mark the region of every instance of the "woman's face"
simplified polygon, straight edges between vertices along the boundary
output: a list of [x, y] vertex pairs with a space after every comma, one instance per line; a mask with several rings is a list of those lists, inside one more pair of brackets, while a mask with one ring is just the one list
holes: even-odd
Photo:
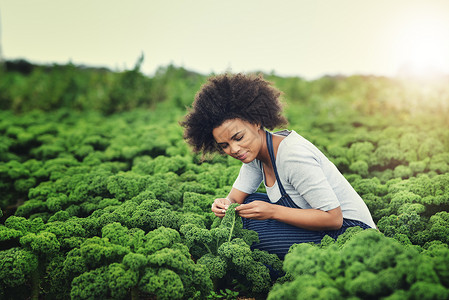
[[213, 135], [219, 147], [227, 154], [246, 163], [253, 161], [259, 154], [263, 145], [263, 133], [259, 125], [249, 123], [249, 122], [239, 119], [231, 119], [224, 122], [213, 130]]

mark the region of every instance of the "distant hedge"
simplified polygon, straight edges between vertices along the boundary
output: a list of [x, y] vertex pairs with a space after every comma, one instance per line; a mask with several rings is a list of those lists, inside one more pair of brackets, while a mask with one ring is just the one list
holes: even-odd
[[[78, 111], [94, 110], [107, 114], [132, 110], [136, 108], [152, 109], [162, 104], [168, 109], [179, 108], [183, 110], [193, 102], [195, 94], [210, 74], [204, 75], [171, 65], [161, 67], [151, 76], [144, 75], [140, 69], [144, 59], [142, 55], [131, 70], [119, 71], [75, 65], [71, 63], [63, 65], [37, 65], [24, 60], [6, 61], [0, 69], [0, 109], [20, 113], [34, 110], [51, 111], [62, 108]], [[283, 77], [272, 74], [263, 75], [283, 92], [287, 104], [301, 104], [302, 109], [310, 109], [312, 114], [319, 113], [324, 117], [352, 111], [355, 115], [395, 115], [399, 118], [412, 118], [423, 113], [443, 116], [449, 114], [449, 77], [430, 80], [402, 79], [365, 75], [341, 76], [324, 76], [311, 81], [298, 77]]]
[[45, 111], [50, 111], [62, 108], [66, 108], [79, 111], [94, 110], [108, 114], [116, 112], [127, 111], [137, 108], [152, 108], [158, 103], [168, 99], [182, 107], [190, 103], [193, 96], [204, 80], [204, 76], [173, 66], [162, 67], [158, 69], [154, 76], [150, 77], [145, 75], [139, 70], [143, 60], [141, 56], [133, 69], [124, 71], [116, 72], [103, 68], [95, 68], [75, 65], [71, 63], [64, 65], [35, 65], [24, 60], [6, 61], [0, 71], [0, 109], [18, 112], [25, 112], [37, 109]]

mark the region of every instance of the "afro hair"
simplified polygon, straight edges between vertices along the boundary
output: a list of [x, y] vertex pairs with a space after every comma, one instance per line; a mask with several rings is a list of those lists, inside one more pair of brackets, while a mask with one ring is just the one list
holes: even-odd
[[220, 75], [210, 77], [197, 93], [191, 109], [190, 108], [184, 120], [180, 124], [185, 128], [184, 133], [184, 138], [193, 148], [194, 152], [203, 152], [203, 154], [217, 152], [223, 153], [216, 143], [212, 132], [214, 128], [218, 127], [225, 121], [232, 119], [241, 119], [250, 123], [259, 125], [270, 130], [284, 126], [288, 123], [286, 118], [282, 114], [282, 105], [280, 99], [281, 92], [264, 79], [262, 75], [231, 74], [227, 73]]

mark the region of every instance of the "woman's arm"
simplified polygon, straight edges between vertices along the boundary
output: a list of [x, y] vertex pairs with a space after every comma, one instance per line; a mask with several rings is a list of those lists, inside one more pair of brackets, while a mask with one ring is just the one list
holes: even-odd
[[271, 204], [266, 202], [254, 201], [252, 206], [245, 205], [237, 209], [242, 217], [247, 217], [255, 219], [273, 219], [299, 227], [311, 230], [333, 230], [341, 228], [343, 222], [343, 218], [339, 200], [327, 177], [328, 173], [323, 168], [327, 160], [323, 154], [314, 146], [309, 142], [301, 138], [283, 140], [284, 143], [279, 145], [278, 152], [279, 159], [277, 167], [280, 176], [286, 183], [290, 184], [307, 203], [309, 208], [300, 209], [280, 206]]
[[273, 219], [290, 224], [294, 226], [300, 227], [311, 230], [333, 230], [338, 229], [342, 226], [343, 218], [340, 207], [328, 211], [324, 211], [317, 209], [302, 209], [286, 207], [279, 205], [272, 204], [262, 201], [256, 201], [246, 204], [242, 204], [248, 195], [248, 194], [241, 191], [233, 187], [226, 198], [217, 198], [212, 205], [212, 210], [216, 216], [222, 218], [225, 214], [227, 207], [232, 203], [240, 203], [241, 205], [236, 208], [240, 216], [246, 218], [263, 220], [264, 219]]
[[295, 226], [311, 230], [335, 230], [341, 228], [343, 220], [342, 212], [340, 207], [328, 211], [324, 211], [317, 209], [303, 209], [293, 208], [272, 204], [262, 201], [254, 201], [250, 203], [241, 205], [235, 209], [241, 217], [260, 220], [267, 219], [274, 219]]
[[214, 214], [218, 217], [222, 218], [225, 214], [226, 210], [231, 203], [238, 203], [242, 204], [247, 196], [249, 195], [235, 188], [232, 188], [230, 192], [226, 198], [221, 198], [215, 199], [214, 203], [212, 205], [211, 209]]

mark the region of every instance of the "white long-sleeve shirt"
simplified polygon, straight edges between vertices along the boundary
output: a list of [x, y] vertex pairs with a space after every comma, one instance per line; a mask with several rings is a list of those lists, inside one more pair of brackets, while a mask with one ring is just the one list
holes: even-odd
[[[311, 208], [327, 211], [340, 206], [344, 218], [361, 221], [373, 228], [376, 227], [368, 208], [362, 199], [330, 160], [314, 145], [294, 131], [293, 131], [280, 142], [276, 157], [276, 166], [280, 180], [286, 192], [299, 207], [304, 209]], [[262, 163], [256, 159], [251, 162], [242, 166], [233, 187], [245, 193], [250, 194], [255, 193], [263, 180], [269, 198], [272, 203], [277, 202], [281, 195], [277, 181], [270, 187], [266, 186]]]

